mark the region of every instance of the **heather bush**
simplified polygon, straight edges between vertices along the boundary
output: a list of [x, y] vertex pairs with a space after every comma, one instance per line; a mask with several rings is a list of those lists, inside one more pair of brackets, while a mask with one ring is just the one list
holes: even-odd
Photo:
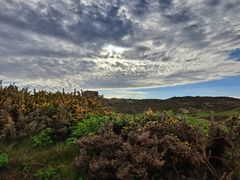
[[[220, 123], [211, 123], [211, 124], [209, 128], [209, 135], [205, 143], [204, 150], [204, 155], [208, 160], [212, 173], [215, 177], [225, 179], [240, 179], [240, 126], [239, 119], [235, 117], [232, 117], [224, 122], [226, 126], [224, 126]], [[239, 122], [233, 122], [237, 120]], [[231, 123], [228, 122], [231, 121]], [[227, 126], [228, 128], [225, 127]]]
[[229, 179], [233, 178], [238, 179], [240, 176], [239, 162], [240, 138], [240, 124], [232, 123], [236, 125], [227, 132], [223, 125], [215, 124], [210, 124], [208, 135], [205, 135], [202, 129], [196, 126], [191, 126], [183, 120], [178, 120], [171, 115], [165, 112], [161, 113], [155, 113], [151, 112], [144, 115], [144, 119], [134, 121], [122, 121], [125, 123], [117, 123], [117, 131], [114, 124], [106, 127], [97, 133], [80, 138], [77, 143], [80, 149], [80, 153], [76, 158], [74, 163], [78, 171], [84, 170], [83, 173], [85, 178], [100, 179], [192, 179]]
[[80, 155], [75, 159], [75, 164], [78, 170], [85, 169], [85, 175], [87, 178], [110, 179], [151, 179], [180, 177], [185, 176], [191, 178], [197, 178], [197, 171], [200, 172], [209, 174], [208, 169], [201, 154], [201, 146], [204, 136], [199, 129], [191, 127], [184, 122], [178, 122], [165, 116], [165, 121], [160, 119], [141, 121], [139, 123], [131, 124], [124, 126], [120, 134], [113, 132], [113, 126], [109, 126], [95, 135], [91, 135], [81, 138], [78, 142], [80, 149]]
[[233, 122], [232, 123], [229, 127], [229, 130], [227, 134], [226, 140], [230, 147], [229, 153], [230, 155], [228, 160], [227, 158], [227, 162], [230, 167], [231, 171], [232, 174], [238, 179], [240, 179], [240, 117], [239, 115], [237, 116], [233, 116], [228, 120], [225, 122], [229, 125], [229, 121]]

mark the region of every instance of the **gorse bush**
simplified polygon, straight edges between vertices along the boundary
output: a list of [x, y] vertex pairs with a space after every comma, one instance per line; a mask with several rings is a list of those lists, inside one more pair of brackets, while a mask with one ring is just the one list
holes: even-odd
[[9, 162], [9, 159], [7, 154], [4, 154], [0, 153], [0, 168], [7, 166]]
[[51, 138], [53, 132], [51, 128], [48, 128], [44, 130], [39, 133], [39, 134], [32, 137], [32, 146], [35, 147], [46, 147], [51, 144], [53, 144], [52, 136]]
[[54, 137], [60, 139], [60, 138], [65, 139], [69, 132], [67, 130], [70, 126], [76, 122], [84, 119], [89, 113], [97, 115], [105, 115], [109, 114], [108, 108], [104, 105], [103, 100], [101, 96], [90, 97], [84, 96], [82, 92], [75, 92], [71, 93], [59, 92], [54, 93], [43, 91], [36, 91], [30, 92], [27, 88], [21, 89], [14, 85], [10, 85], [3, 88], [0, 81], [0, 140], [12, 140], [27, 136], [36, 134], [42, 130], [48, 128], [52, 128]]

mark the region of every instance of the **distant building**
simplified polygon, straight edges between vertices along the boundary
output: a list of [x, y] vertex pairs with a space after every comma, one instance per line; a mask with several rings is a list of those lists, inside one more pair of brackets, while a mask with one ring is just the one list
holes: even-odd
[[98, 92], [96, 91], [82, 91], [82, 95], [85, 97], [94, 97], [99, 96]]

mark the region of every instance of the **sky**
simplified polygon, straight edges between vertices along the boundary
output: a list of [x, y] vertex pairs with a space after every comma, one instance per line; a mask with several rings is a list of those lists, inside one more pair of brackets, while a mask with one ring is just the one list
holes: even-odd
[[125, 89], [113, 90], [103, 90], [99, 93], [105, 96], [103, 97], [112, 98], [118, 97], [119, 98], [144, 99], [167, 99], [172, 97], [195, 96], [213, 96], [218, 97], [227, 96], [236, 98], [240, 99], [240, 76], [233, 76], [235, 77], [230, 77], [225, 79], [219, 80], [214, 80], [206, 82], [200, 83], [194, 83], [190, 84], [173, 86], [163, 87], [147, 88], [124, 90]]
[[67, 92], [76, 89], [85, 89], [98, 90], [107, 97], [132, 98], [166, 98], [174, 96], [198, 95], [203, 96], [225, 96], [240, 97], [240, 0], [110, 0], [0, 0], [0, 79], [6, 84], [15, 82], [18, 86], [55, 91], [64, 88]]

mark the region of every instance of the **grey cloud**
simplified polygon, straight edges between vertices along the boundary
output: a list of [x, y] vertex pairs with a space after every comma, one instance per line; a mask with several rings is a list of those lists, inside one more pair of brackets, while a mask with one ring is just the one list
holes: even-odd
[[75, 24], [69, 27], [69, 30], [75, 34], [79, 39], [83, 39], [85, 42], [88, 41], [95, 41], [99, 40], [104, 41], [115, 41], [127, 34], [131, 32], [131, 23], [129, 20], [125, 20], [121, 19], [121, 17], [117, 15], [119, 7], [111, 6], [113, 7], [106, 8], [108, 9], [106, 13], [107, 14], [102, 15], [98, 7], [92, 7], [88, 8], [91, 9], [85, 13], [83, 13], [80, 20]]
[[[61, 21], [59, 21], [60, 13], [52, 8], [50, 7], [47, 14], [43, 16], [40, 12], [34, 10], [26, 4], [22, 3], [20, 7], [15, 9], [14, 12], [9, 12], [5, 9], [1, 8], [0, 18], [0, 22], [13, 26], [15, 28], [26, 30], [31, 30], [38, 33], [42, 33], [56, 36], [60, 37], [64, 37], [65, 36], [65, 32], [63, 30], [61, 25]], [[41, 7], [38, 8], [41, 9]], [[12, 2], [7, 2], [10, 3]]]
[[159, 6], [161, 10], [165, 10], [171, 7], [172, 7], [172, 0], [159, 0]]
[[240, 36], [240, 24], [238, 20], [240, 16], [240, 0], [157, 0], [140, 0], [136, 1], [118, 0], [72, 0], [68, 1], [58, 0], [37, 0], [13, 1], [3, 0], [0, 3], [0, 77], [9, 82], [13, 81], [36, 88], [44, 88], [43, 83], [49, 89], [58, 89], [65, 85], [69, 88], [119, 88], [161, 86], [197, 82], [223, 78], [227, 76], [240, 75], [240, 63], [229, 58], [229, 53], [233, 50], [239, 48]]
[[181, 9], [181, 10], [174, 11], [173, 13], [168, 13], [170, 14], [167, 13], [163, 15], [171, 22], [169, 23], [183, 23], [191, 20], [192, 17], [190, 16], [194, 16], [190, 13], [190, 11], [185, 9]]
[[[98, 45], [102, 41], [104, 42], [117, 40], [123, 36], [131, 31], [131, 21], [124, 20], [118, 15], [118, 11], [119, 7], [116, 6], [102, 7], [94, 5], [85, 5], [80, 2], [74, 4], [78, 11], [64, 7], [64, 9], [58, 9], [48, 3], [38, 2], [35, 9], [29, 5], [25, 3], [21, 3], [21, 5], [15, 8], [13, 12], [9, 12], [5, 10], [7, 9], [0, 8], [0, 22], [7, 24], [15, 28], [25, 30], [30, 30], [36, 33], [57, 37], [61, 39], [65, 39], [71, 41], [75, 43], [91, 43], [99, 40]], [[72, 23], [64, 28], [64, 21], [74, 21], [68, 17], [63, 12], [65, 11], [77, 19]], [[11, 5], [11, 2], [3, 2], [3, 8], [5, 4]], [[101, 10], [104, 8], [108, 10], [104, 14]], [[65, 5], [60, 1], [58, 3]]]
[[220, 4], [222, 0], [210, 0], [206, 3], [208, 3], [208, 5], [212, 6], [216, 6]]

